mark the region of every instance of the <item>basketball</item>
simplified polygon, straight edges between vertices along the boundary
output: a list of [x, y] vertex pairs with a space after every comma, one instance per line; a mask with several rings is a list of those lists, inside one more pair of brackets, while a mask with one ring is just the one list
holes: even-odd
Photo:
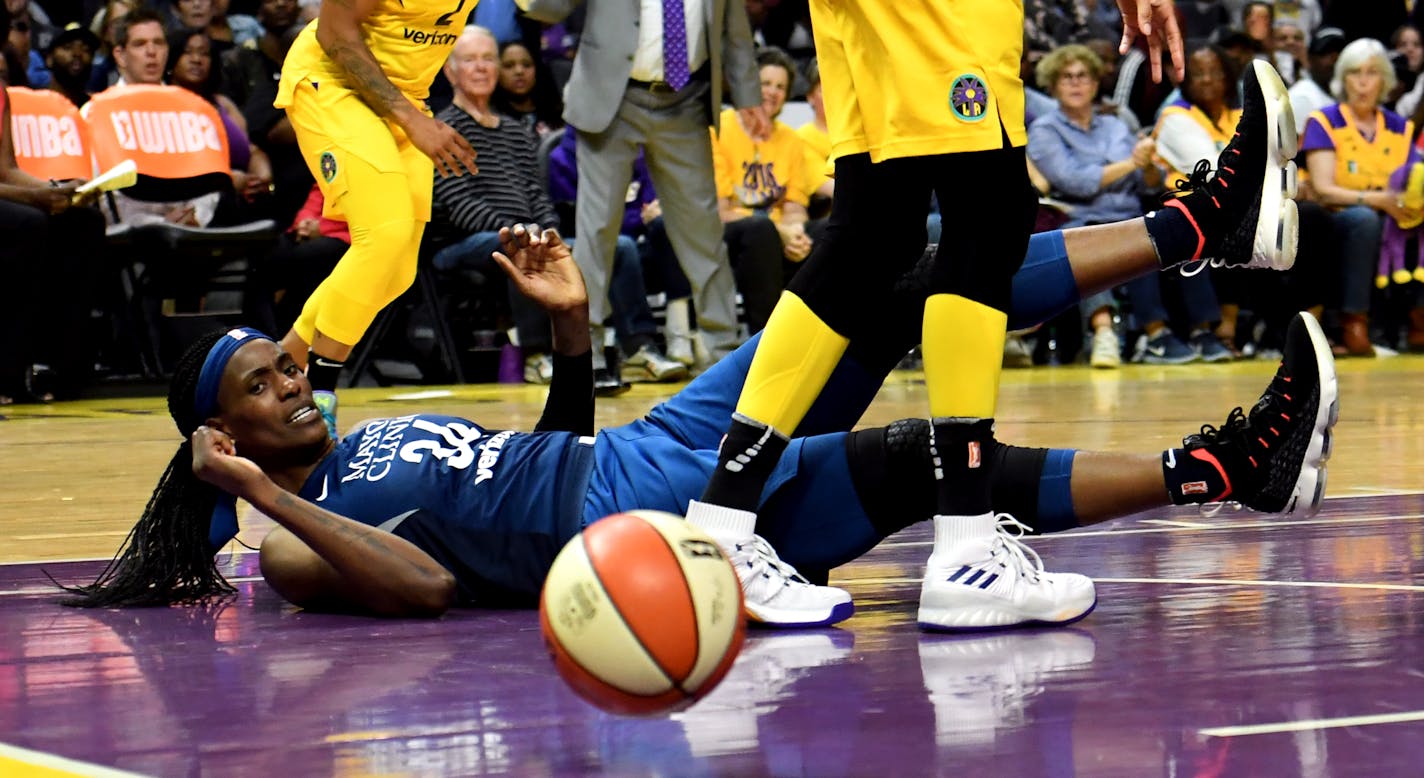
[[743, 642], [745, 627], [741, 587], [733, 567], [712, 538], [678, 516], [655, 511], [637, 511], [612, 515], [589, 526], [563, 548], [551, 566], [539, 600], [542, 634], [558, 672], [579, 696], [600, 709], [618, 714], [651, 715], [685, 708], [712, 690], [729, 670]]

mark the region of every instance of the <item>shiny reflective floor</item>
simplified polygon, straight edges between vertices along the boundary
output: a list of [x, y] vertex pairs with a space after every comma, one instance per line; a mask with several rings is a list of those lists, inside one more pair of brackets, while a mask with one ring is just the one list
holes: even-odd
[[[1419, 775], [1424, 754], [1424, 566], [1424, 430], [1414, 398], [1424, 361], [1341, 363], [1342, 415], [1326, 507], [1315, 518], [1287, 520], [1240, 512], [1157, 511], [1031, 542], [1051, 569], [1082, 571], [1098, 580], [1098, 610], [1070, 628], [1021, 630], [962, 637], [921, 634], [914, 624], [920, 568], [930, 546], [927, 527], [912, 528], [834, 575], [857, 596], [858, 614], [839, 629], [751, 634], [730, 675], [710, 696], [684, 713], [634, 720], [600, 713], [575, 698], [551, 670], [533, 612], [460, 611], [434, 622], [386, 621], [299, 613], [283, 604], [259, 579], [252, 553], [225, 558], [240, 594], [222, 607], [95, 612], [60, 609], [45, 572], [66, 583], [93, 579], [99, 561], [20, 562], [93, 556], [121, 540], [176, 441], [158, 400], [116, 401], [13, 411], [0, 426], [0, 534], [14, 563], [0, 566], [0, 743], [75, 760], [65, 771], [98, 774], [96, 765], [156, 776], [570, 775], [1339, 776]], [[1107, 376], [1073, 368], [1006, 375], [1002, 438], [1037, 445], [1081, 444], [1113, 450], [1154, 450], [1254, 399], [1274, 366], [1245, 364], [1224, 369], [1128, 370]], [[540, 398], [524, 389], [456, 387], [446, 397], [403, 399], [393, 390], [352, 395], [346, 419], [394, 413], [414, 403], [488, 419], [492, 413], [533, 422]], [[867, 419], [877, 422], [913, 413], [924, 396], [912, 374], [889, 384]], [[641, 413], [662, 391], [647, 387], [602, 408], [608, 422]], [[30, 775], [27, 758], [0, 752], [0, 775]]]

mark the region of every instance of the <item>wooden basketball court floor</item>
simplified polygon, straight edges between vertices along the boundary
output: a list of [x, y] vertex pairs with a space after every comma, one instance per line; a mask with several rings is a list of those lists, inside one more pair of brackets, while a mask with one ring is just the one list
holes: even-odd
[[[241, 593], [219, 607], [89, 612], [60, 608], [44, 571], [65, 582], [90, 579], [130, 528], [178, 441], [160, 398], [4, 408], [0, 440], [0, 775], [139, 774], [163, 776], [685, 775], [1338, 776], [1420, 775], [1424, 756], [1424, 494], [1424, 357], [1340, 362], [1341, 409], [1325, 507], [1314, 519], [1280, 519], [1236, 511], [1163, 510], [1032, 541], [1051, 569], [1083, 572], [1098, 580], [1099, 608], [1073, 627], [952, 636], [922, 634], [914, 624], [920, 569], [930, 542], [925, 526], [913, 528], [833, 575], [857, 597], [858, 614], [837, 629], [752, 633], [729, 677], [711, 696], [682, 713], [647, 720], [601, 714], [575, 698], [551, 671], [532, 611], [459, 611], [436, 621], [387, 621], [300, 613], [284, 605], [261, 581], [250, 552], [222, 558]], [[1239, 405], [1250, 406], [1270, 378], [1273, 363], [1093, 371], [1077, 367], [1005, 372], [999, 438], [1016, 444], [1157, 452]], [[530, 428], [541, 410], [542, 390], [521, 385], [342, 391], [344, 420], [428, 410], [465, 415], [491, 427]], [[871, 425], [924, 412], [920, 375], [896, 373], [864, 420]], [[599, 406], [600, 423], [621, 423], [643, 412], [673, 388], [644, 386]], [[242, 536], [254, 544], [266, 528], [247, 525]]]

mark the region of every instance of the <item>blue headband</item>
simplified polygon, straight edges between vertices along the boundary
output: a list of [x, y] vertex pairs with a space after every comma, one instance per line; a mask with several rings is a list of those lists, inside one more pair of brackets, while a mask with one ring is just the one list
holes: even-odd
[[[274, 341], [271, 337], [255, 329], [244, 327], [231, 329], [213, 345], [206, 357], [200, 372], [195, 392], [194, 409], [199, 420], [205, 420], [217, 410], [217, 396], [227, 364], [240, 347], [256, 340]], [[220, 551], [239, 532], [235, 507], [237, 498], [220, 490], [211, 518], [208, 541], [214, 554]]]
[[217, 410], [217, 399], [222, 377], [228, 362], [240, 347], [254, 340], [262, 340], [273, 341], [271, 337], [253, 328], [242, 327], [231, 329], [212, 346], [206, 357], [198, 378], [194, 402], [194, 410], [199, 420], [205, 420]]

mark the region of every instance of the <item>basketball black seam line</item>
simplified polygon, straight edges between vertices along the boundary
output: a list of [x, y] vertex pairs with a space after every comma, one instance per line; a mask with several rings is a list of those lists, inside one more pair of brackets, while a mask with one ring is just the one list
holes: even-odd
[[[617, 606], [603, 581], [598, 568], [589, 552], [586, 540], [581, 535], [579, 539], [584, 546], [585, 556], [589, 560], [594, 579], [615, 613], [629, 634], [634, 637], [635, 642], [654, 667], [666, 678], [671, 686], [686, 698], [690, 696], [644, 644], [638, 633], [633, 629]], [[652, 699], [659, 695], [647, 695], [637, 694], [615, 686], [621, 693], [643, 699]], [[574, 660], [577, 665], [591, 676], [607, 683], [599, 674], [595, 673], [578, 661]], [[661, 538], [661, 532], [657, 535]]]
[[[661, 531], [657, 531], [657, 536], [667, 547], [673, 559], [678, 565], [681, 580], [689, 603], [692, 607], [692, 620], [694, 644], [697, 648], [691, 667], [692, 671], [696, 669], [701, 659], [701, 641], [697, 602], [691, 590], [690, 584], [677, 550]], [[691, 698], [692, 694], [685, 690], [680, 681], [672, 680], [671, 674], [654, 659], [676, 688], [685, 695]], [[642, 645], [641, 638], [638, 643]]]

